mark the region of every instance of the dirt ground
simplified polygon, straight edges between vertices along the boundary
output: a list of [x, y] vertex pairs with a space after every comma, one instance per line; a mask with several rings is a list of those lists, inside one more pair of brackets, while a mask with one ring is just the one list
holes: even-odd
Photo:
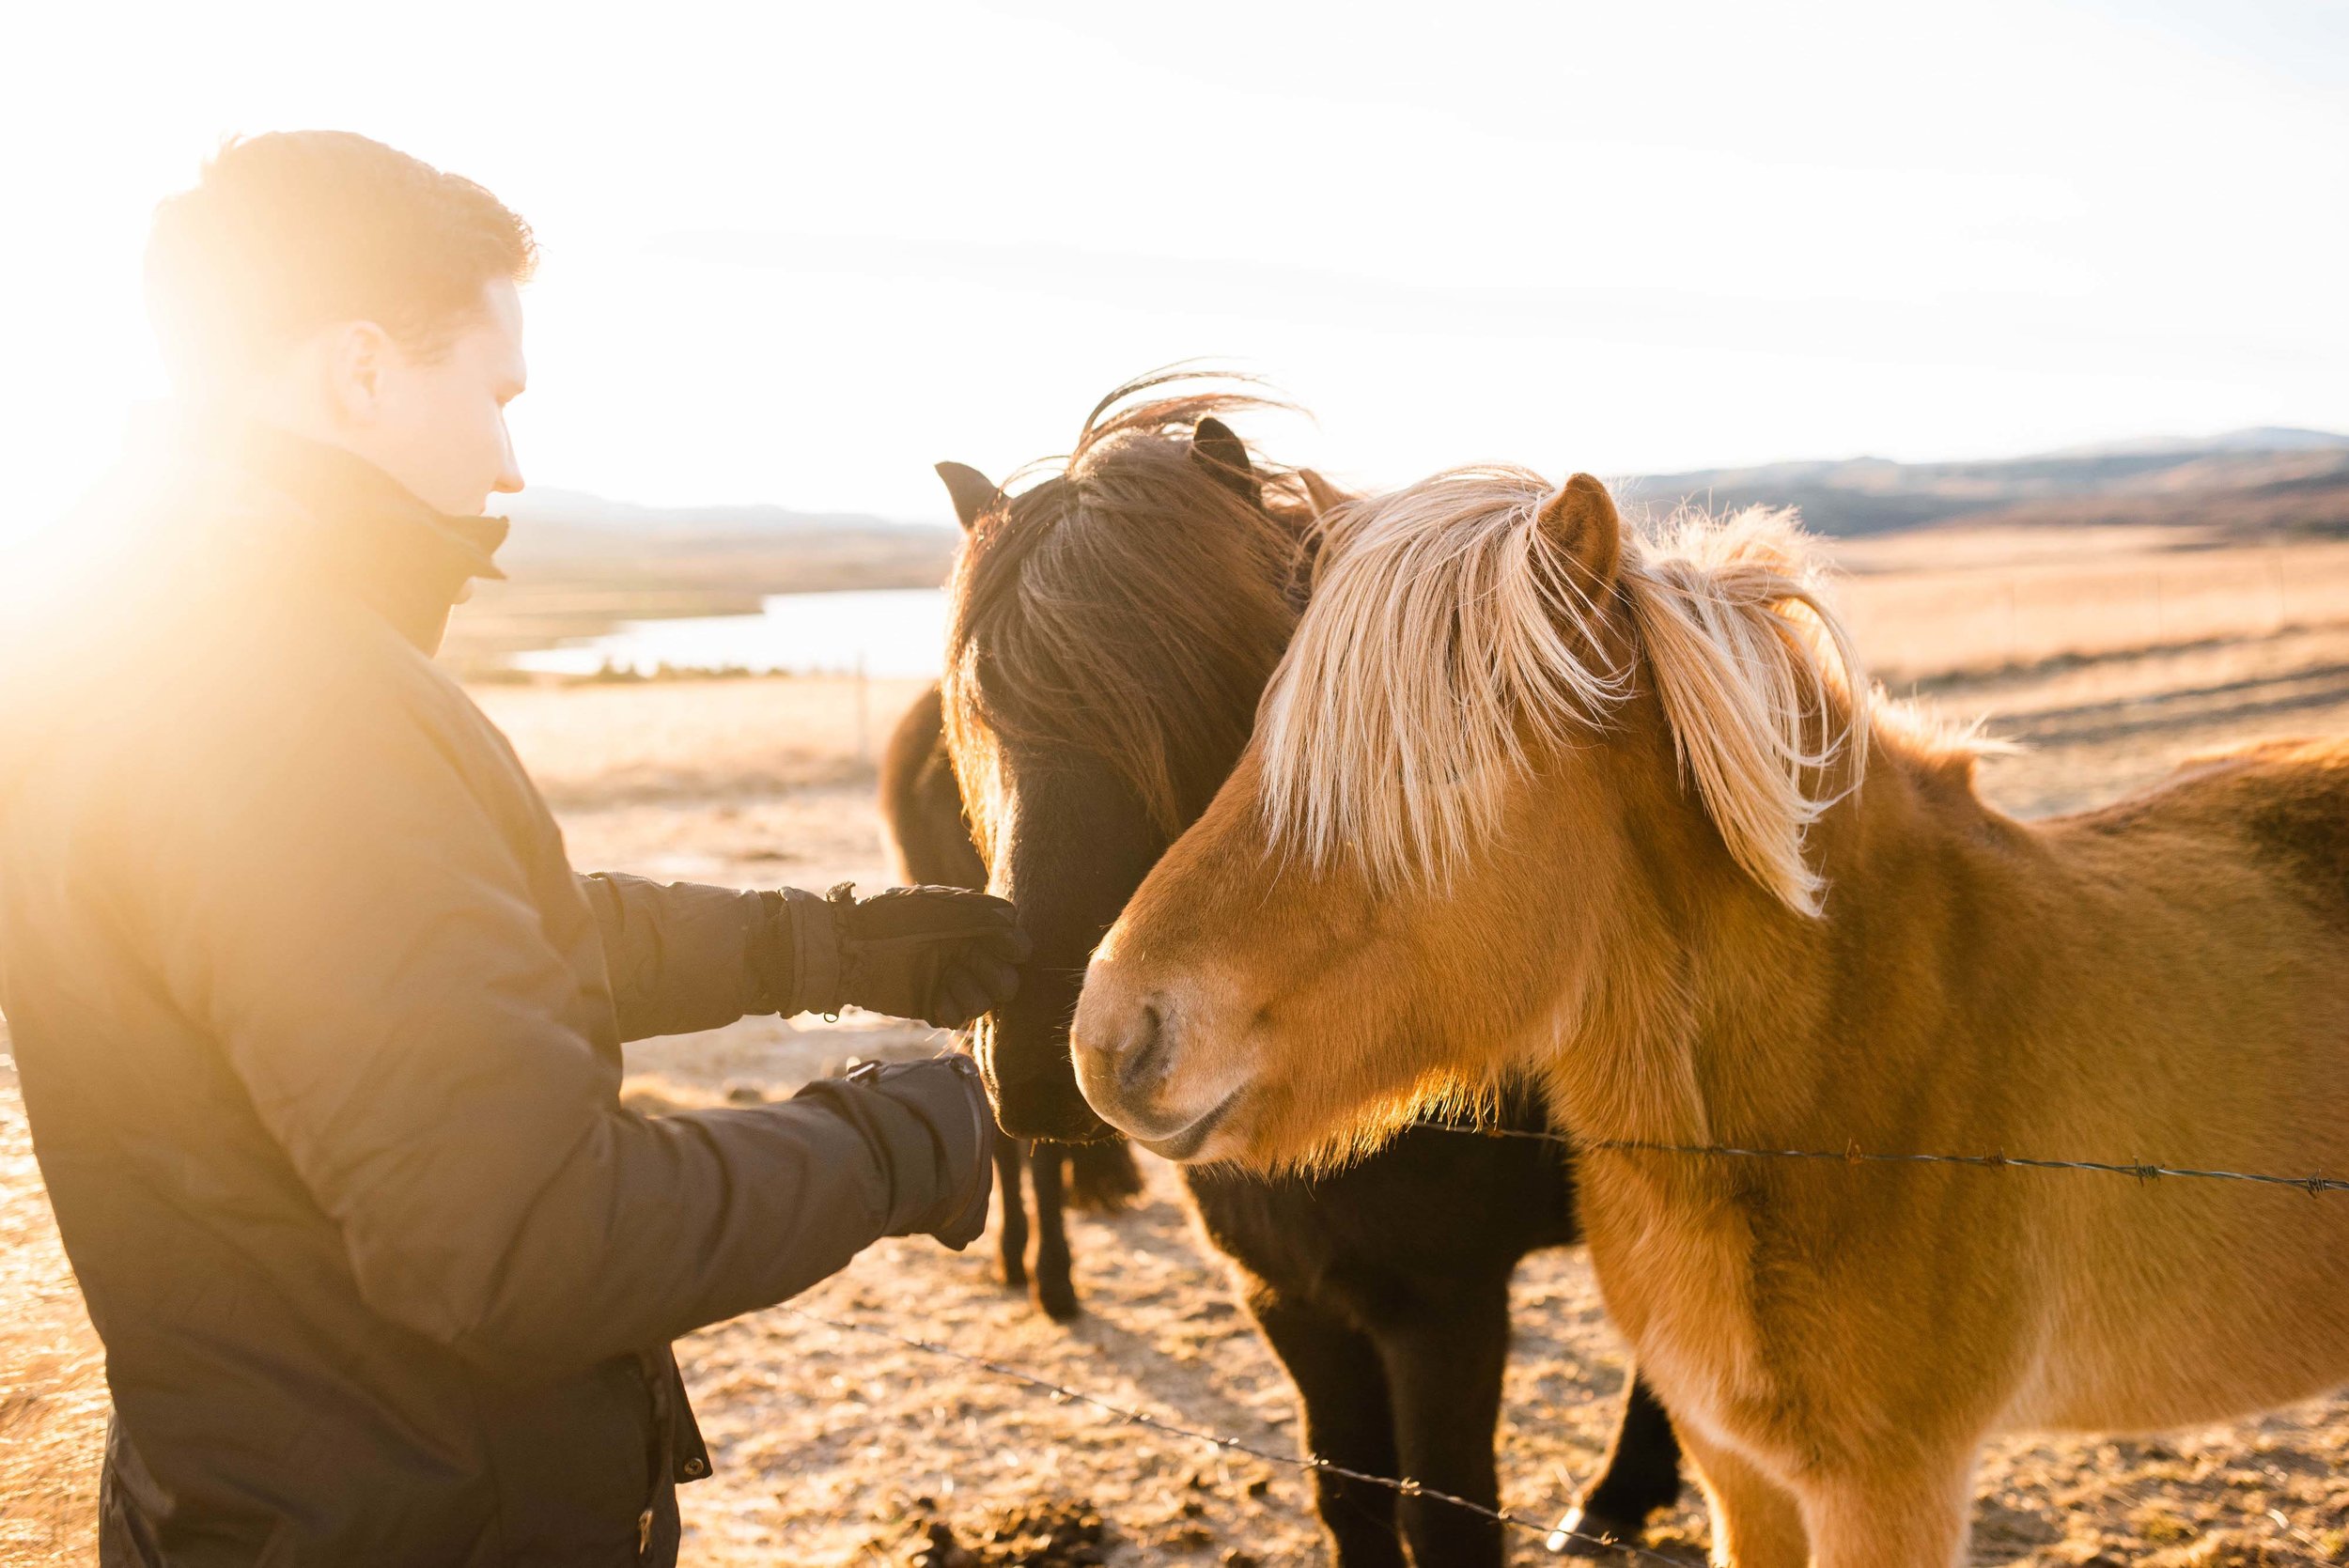
[[[1320, 1560], [1305, 1491], [1295, 1471], [1120, 1421], [991, 1374], [799, 1315], [910, 1333], [1273, 1452], [1296, 1449], [1289, 1388], [1230, 1299], [1220, 1265], [1190, 1229], [1171, 1170], [1149, 1160], [1147, 1194], [1129, 1214], [1071, 1220], [1084, 1317], [1057, 1327], [991, 1277], [991, 1238], [957, 1256], [926, 1242], [884, 1242], [796, 1303], [705, 1330], [680, 1347], [718, 1472], [683, 1494], [692, 1563], [1199, 1563], [1236, 1567]], [[2078, 541], [2050, 568], [2044, 542], [1908, 558], [1888, 546], [1848, 585], [1864, 644], [1900, 643], [1896, 672], [1959, 713], [1986, 711], [2030, 749], [1984, 767], [1986, 792], [2020, 815], [2072, 810], [2147, 781], [2194, 751], [2279, 733], [2349, 733], [2348, 566], [2336, 558], [2155, 560], [2180, 583], [2237, 582], [2231, 613], [2206, 596], [2155, 613], [2117, 589], [2079, 646], [2052, 625], [2084, 578], [2147, 581], [2139, 543], [2103, 539], [2095, 562]], [[747, 885], [889, 879], [871, 801], [870, 757], [911, 686], [766, 680], [573, 689], [489, 688], [479, 693], [556, 801], [577, 864]], [[2349, 1561], [2349, 1398], [2335, 1397], [2260, 1419], [2149, 1439], [2017, 1438], [1993, 1446], [1979, 1476], [1973, 1561], [1983, 1564], [2302, 1564]], [[105, 1413], [101, 1361], [50, 1222], [11, 1070], [0, 1054], [0, 1564], [88, 1561], [96, 1456]], [[1517, 1331], [1500, 1440], [1507, 1506], [1533, 1518], [1554, 1518], [1598, 1460], [1623, 1385], [1623, 1356], [1582, 1256], [1562, 1251], [1528, 1260], [1516, 1283]], [[852, 1014], [836, 1024], [764, 1021], [631, 1048], [631, 1092], [647, 1107], [778, 1094], [853, 1058], [928, 1050], [931, 1036]], [[1707, 1527], [1692, 1493], [1648, 1542], [1671, 1559], [1701, 1561]]]

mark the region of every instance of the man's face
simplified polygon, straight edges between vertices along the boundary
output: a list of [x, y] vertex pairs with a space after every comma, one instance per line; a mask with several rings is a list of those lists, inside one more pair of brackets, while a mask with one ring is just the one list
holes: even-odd
[[501, 278], [486, 286], [481, 309], [461, 325], [442, 354], [414, 356], [380, 333], [366, 352], [354, 348], [337, 368], [341, 409], [337, 433], [350, 450], [376, 464], [429, 505], [444, 513], [470, 517], [486, 510], [490, 494], [519, 492], [523, 484], [505, 419], [506, 405], [525, 389], [521, 304], [516, 285]]

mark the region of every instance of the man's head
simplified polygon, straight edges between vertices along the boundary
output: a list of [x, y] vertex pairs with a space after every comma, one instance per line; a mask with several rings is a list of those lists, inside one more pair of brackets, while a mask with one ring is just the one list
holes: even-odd
[[530, 276], [537, 251], [528, 225], [483, 188], [354, 133], [306, 131], [231, 141], [206, 166], [197, 186], [161, 204], [146, 258], [150, 312], [176, 385], [184, 400], [207, 411], [256, 419], [344, 449], [375, 463], [429, 505], [455, 515], [481, 512], [490, 494], [521, 488], [503, 408], [525, 384], [519, 285]]

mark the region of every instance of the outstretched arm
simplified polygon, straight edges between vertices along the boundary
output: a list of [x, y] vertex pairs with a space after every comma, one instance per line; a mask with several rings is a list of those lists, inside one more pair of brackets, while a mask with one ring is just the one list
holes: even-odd
[[746, 1015], [836, 1012], [844, 1003], [955, 1029], [1010, 998], [1028, 947], [1007, 902], [958, 888], [903, 888], [855, 900], [844, 887], [827, 898], [795, 889], [751, 893], [687, 883], [661, 883], [614, 872], [578, 878], [599, 924], [624, 1041], [722, 1027]]

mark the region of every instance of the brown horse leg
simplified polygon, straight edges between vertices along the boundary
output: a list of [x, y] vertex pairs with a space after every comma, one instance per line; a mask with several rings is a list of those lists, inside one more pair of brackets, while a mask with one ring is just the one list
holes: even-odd
[[1815, 1568], [1950, 1568], [1961, 1560], [1970, 1523], [1971, 1466], [1960, 1461], [1946, 1474], [1872, 1475], [1823, 1483], [1806, 1497], [1806, 1513], [1816, 1549], [1812, 1560]]
[[[1368, 1474], [1392, 1477], [1397, 1468], [1392, 1422], [1382, 1364], [1374, 1343], [1338, 1318], [1308, 1305], [1256, 1296], [1249, 1303], [1258, 1325], [1300, 1393], [1305, 1451], [1332, 1464]], [[1395, 1524], [1395, 1493], [1320, 1470], [1314, 1474], [1315, 1504], [1336, 1568], [1406, 1568], [1407, 1561]]]
[[1037, 1241], [1034, 1278], [1034, 1297], [1041, 1310], [1053, 1321], [1067, 1321], [1081, 1311], [1071, 1278], [1071, 1261], [1065, 1224], [1064, 1201], [1066, 1149], [1061, 1145], [1039, 1141], [1029, 1145], [1029, 1171], [1035, 1203]]
[[1023, 1289], [1027, 1281], [1025, 1258], [1029, 1229], [1021, 1183], [1022, 1143], [999, 1130], [995, 1131], [993, 1152], [1001, 1207], [999, 1236], [999, 1254], [1002, 1277], [1009, 1288]]
[[1668, 1415], [1643, 1379], [1634, 1371], [1619, 1426], [1597, 1480], [1585, 1490], [1576, 1508], [1561, 1522], [1561, 1529], [1581, 1535], [1628, 1542], [1637, 1541], [1649, 1515], [1677, 1500], [1681, 1485], [1680, 1448]]
[[[1377, 1336], [1393, 1404], [1398, 1457], [1404, 1478], [1494, 1510], [1500, 1505], [1494, 1448], [1509, 1336], [1507, 1275], [1448, 1291], [1438, 1310], [1415, 1312], [1409, 1324], [1383, 1327]], [[1400, 1506], [1404, 1532], [1418, 1568], [1498, 1568], [1505, 1560], [1504, 1526], [1445, 1501], [1406, 1497]]]
[[1738, 1454], [1690, 1434], [1685, 1427], [1678, 1433], [1685, 1452], [1694, 1464], [1709, 1504], [1713, 1536], [1711, 1561], [1719, 1568], [1810, 1568], [1812, 1560], [1801, 1512], [1795, 1497]]

